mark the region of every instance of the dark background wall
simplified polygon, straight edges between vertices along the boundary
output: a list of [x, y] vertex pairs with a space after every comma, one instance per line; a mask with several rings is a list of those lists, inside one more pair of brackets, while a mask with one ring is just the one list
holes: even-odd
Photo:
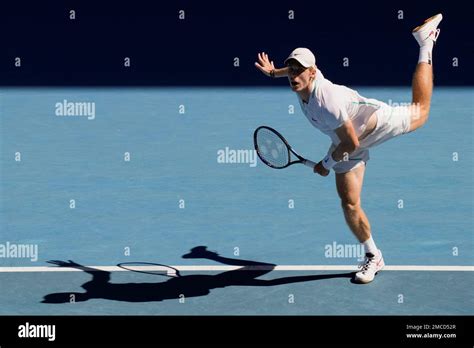
[[[338, 83], [356, 85], [408, 85], [418, 57], [418, 46], [411, 34], [412, 28], [431, 15], [442, 12], [445, 18], [441, 24], [441, 35], [434, 53], [436, 81], [437, 85], [472, 85], [474, 43], [472, 25], [472, 5], [466, 1], [338, 1], [334, 0], [318, 1], [160, 1], [43, 1], [30, 2], [20, 1], [2, 1], [0, 5], [0, 85], [266, 85], [270, 82], [253, 67], [258, 51], [269, 52], [278, 67], [294, 47], [305, 46], [316, 52], [317, 63], [327, 77]], [[123, 67], [123, 57], [131, 57], [131, 68]], [[14, 57], [21, 57], [22, 68], [14, 67]], [[76, 20], [69, 20], [69, 9], [76, 10]], [[179, 9], [185, 10], [186, 20], [178, 20]], [[295, 10], [295, 20], [288, 20], [288, 10]], [[240, 67], [234, 67], [234, 57], [240, 57]], [[349, 67], [343, 67], [343, 57], [349, 58]], [[459, 67], [453, 67], [453, 57], [458, 57]], [[404, 19], [397, 19], [399, 9], [403, 11]]]

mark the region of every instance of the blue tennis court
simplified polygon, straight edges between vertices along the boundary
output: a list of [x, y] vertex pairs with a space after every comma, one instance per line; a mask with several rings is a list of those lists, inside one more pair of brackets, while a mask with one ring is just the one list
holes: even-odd
[[[345, 223], [335, 188], [334, 173], [323, 179], [301, 165], [282, 170], [273, 170], [260, 163], [253, 151], [252, 133], [259, 125], [268, 125], [282, 132], [296, 150], [316, 162], [326, 154], [330, 140], [312, 128], [299, 109], [295, 95], [286, 88], [8, 88], [0, 89], [0, 209], [2, 256], [0, 260], [0, 314], [91, 314], [288, 315], [421, 314], [432, 315], [473, 314], [473, 237], [473, 88], [435, 87], [429, 123], [420, 130], [388, 142], [371, 150], [362, 198], [375, 237], [389, 269], [380, 273], [371, 285], [352, 284], [351, 276], [361, 256], [356, 241]], [[360, 94], [389, 103], [410, 102], [411, 88], [355, 87]], [[182, 270], [181, 277], [168, 277], [121, 270], [115, 265], [125, 262], [146, 262], [172, 266]], [[84, 266], [107, 269], [94, 272], [71, 272], [71, 268], [52, 265], [49, 260], [73, 261]], [[246, 264], [265, 266], [265, 271], [234, 270]], [[82, 116], [67, 116], [68, 107], [78, 111], [76, 103], [83, 103]], [[217, 254], [202, 252], [182, 257], [200, 245]], [[72, 304], [70, 294], [76, 294]]]

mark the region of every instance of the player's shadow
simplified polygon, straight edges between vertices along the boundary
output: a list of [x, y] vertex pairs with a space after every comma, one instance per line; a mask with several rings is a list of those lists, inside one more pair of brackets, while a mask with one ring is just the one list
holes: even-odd
[[[208, 251], [206, 246], [199, 246], [191, 249], [190, 253], [181, 256], [185, 258], [203, 258], [211, 260], [227, 265], [242, 266], [241, 268], [212, 275], [195, 274], [191, 275], [181, 275], [164, 281], [152, 283], [110, 283], [110, 272], [84, 266], [72, 261], [48, 261], [61, 267], [70, 267], [79, 269], [91, 275], [92, 279], [81, 286], [87, 292], [79, 293], [75, 292], [57, 293], [48, 294], [43, 299], [42, 303], [64, 303], [85, 301], [92, 299], [104, 299], [129, 302], [149, 302], [192, 297], [209, 295], [211, 289], [224, 288], [230, 286], [259, 286], [263, 287], [336, 278], [352, 278], [353, 273], [347, 273], [285, 277], [266, 280], [257, 278], [272, 271], [275, 265], [267, 263], [235, 259], [223, 257], [214, 252]], [[251, 269], [256, 266], [264, 266], [258, 269]], [[247, 271], [246, 266], [252, 268]]]

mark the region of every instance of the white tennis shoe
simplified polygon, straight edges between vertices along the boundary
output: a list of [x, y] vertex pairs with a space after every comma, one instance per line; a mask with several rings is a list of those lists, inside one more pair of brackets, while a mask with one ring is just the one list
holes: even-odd
[[367, 254], [366, 253], [365, 260], [359, 265], [360, 271], [355, 274], [354, 282], [365, 284], [373, 281], [377, 272], [383, 269], [384, 265], [385, 266], [382, 254], [379, 249], [377, 255]]
[[423, 24], [413, 29], [412, 33], [415, 38], [420, 46], [427, 44], [428, 40], [433, 41], [433, 45], [435, 43], [441, 30], [437, 28], [443, 17], [441, 13], [436, 15], [425, 20]]

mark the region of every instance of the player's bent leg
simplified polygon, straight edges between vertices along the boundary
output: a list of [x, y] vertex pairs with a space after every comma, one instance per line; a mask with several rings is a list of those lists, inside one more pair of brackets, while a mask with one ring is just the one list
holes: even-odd
[[370, 238], [370, 225], [366, 215], [362, 209], [361, 204], [360, 196], [362, 188], [365, 169], [365, 165], [361, 165], [356, 168], [346, 173], [336, 174], [336, 185], [338, 194], [341, 200], [341, 204], [347, 224], [360, 242], [363, 242]]
[[355, 282], [365, 284], [373, 281], [377, 273], [385, 266], [381, 251], [377, 249], [371, 237], [371, 230], [369, 221], [362, 208], [360, 197], [363, 184], [363, 180], [365, 172], [365, 165], [361, 165], [348, 172], [344, 173], [336, 174], [336, 185], [346, 221], [352, 231], [361, 243], [363, 243], [365, 248], [367, 243], [372, 243], [373, 254], [366, 251], [364, 262], [359, 266], [360, 271], [355, 274], [354, 279]]

